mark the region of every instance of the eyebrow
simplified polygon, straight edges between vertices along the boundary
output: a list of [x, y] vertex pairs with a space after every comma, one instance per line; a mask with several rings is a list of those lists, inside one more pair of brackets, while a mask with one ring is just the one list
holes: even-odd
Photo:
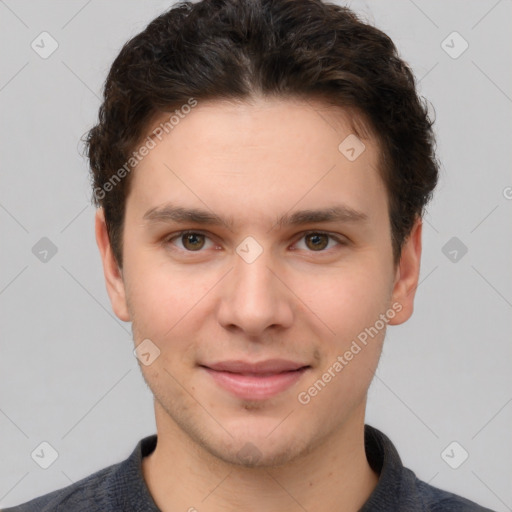
[[[224, 225], [230, 228], [234, 226], [233, 217], [226, 218], [224, 219], [210, 211], [196, 208], [185, 208], [168, 203], [162, 206], [151, 208], [144, 214], [143, 219], [147, 224], [176, 222], [177, 223], [193, 223], [214, 226]], [[312, 223], [329, 222], [339, 222], [350, 223], [368, 221], [368, 216], [364, 212], [358, 211], [345, 205], [336, 205], [331, 207], [319, 209], [311, 209], [299, 211], [289, 214], [285, 214], [278, 218], [275, 224], [282, 228], [288, 226], [295, 226]]]

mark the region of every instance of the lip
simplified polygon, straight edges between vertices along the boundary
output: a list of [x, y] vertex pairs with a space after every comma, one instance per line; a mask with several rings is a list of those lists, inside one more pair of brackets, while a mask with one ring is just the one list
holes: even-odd
[[227, 361], [201, 366], [219, 386], [239, 398], [247, 400], [264, 400], [272, 397], [286, 390], [295, 384], [311, 366], [280, 359], [273, 359], [254, 363], [239, 361]]
[[248, 362], [241, 360], [231, 360], [218, 362], [210, 364], [204, 364], [200, 365], [217, 371], [235, 373], [240, 374], [274, 374], [289, 371], [294, 371], [309, 365], [305, 364], [283, 359], [269, 359], [264, 361], [254, 362]]

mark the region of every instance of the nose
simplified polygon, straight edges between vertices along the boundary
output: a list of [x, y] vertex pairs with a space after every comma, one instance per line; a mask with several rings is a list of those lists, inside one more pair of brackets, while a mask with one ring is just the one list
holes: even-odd
[[234, 255], [234, 266], [225, 279], [221, 294], [221, 302], [218, 312], [218, 321], [224, 328], [232, 330], [237, 329], [241, 331], [249, 337], [258, 337], [264, 334], [266, 330], [290, 327], [293, 323], [293, 310], [292, 303], [293, 295], [282, 281], [286, 282], [282, 270], [272, 260], [272, 256], [269, 251], [264, 251], [256, 260], [249, 263], [237, 254]]

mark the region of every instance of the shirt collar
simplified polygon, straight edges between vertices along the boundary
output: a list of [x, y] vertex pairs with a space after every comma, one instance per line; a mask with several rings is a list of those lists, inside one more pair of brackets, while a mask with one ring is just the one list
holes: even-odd
[[[393, 444], [387, 436], [375, 428], [365, 424], [365, 450], [368, 462], [373, 470], [379, 475], [379, 480], [371, 495], [360, 510], [360, 512], [395, 512], [399, 509], [400, 495], [404, 484], [409, 474], [404, 472], [404, 467], [397, 451]], [[149, 455], [155, 450], [158, 436], [154, 434], [141, 439], [128, 459], [120, 465], [118, 476], [124, 481], [130, 482], [128, 494], [124, 498], [122, 505], [124, 509], [136, 512], [160, 512], [150, 493], [142, 473], [142, 458]]]

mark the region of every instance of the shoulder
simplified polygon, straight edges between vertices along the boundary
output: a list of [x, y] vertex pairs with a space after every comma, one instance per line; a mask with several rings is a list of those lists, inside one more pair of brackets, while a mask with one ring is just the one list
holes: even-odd
[[115, 474], [121, 463], [118, 463], [100, 470], [66, 487], [51, 492], [14, 507], [5, 509], [1, 512], [88, 512], [105, 511], [110, 510], [109, 505], [112, 499], [110, 486], [111, 478]]
[[66, 487], [56, 490], [15, 507], [8, 508], [0, 512], [114, 512], [120, 510], [131, 510], [158, 511], [145, 483], [142, 472], [142, 459], [155, 449], [158, 437], [154, 434], [140, 440], [127, 459], [104, 468]]
[[417, 502], [422, 504], [421, 510], [431, 512], [443, 512], [447, 511], [454, 512], [493, 512], [493, 511], [465, 498], [455, 494], [430, 485], [425, 482], [418, 479], [411, 470], [405, 469], [406, 472], [410, 473], [410, 478], [414, 480], [414, 486], [415, 492], [411, 494], [411, 498], [414, 497]]
[[368, 461], [373, 470], [379, 475], [379, 480], [374, 490], [360, 512], [482, 512], [494, 512], [458, 495], [433, 486], [417, 478], [413, 471], [403, 466], [401, 459], [395, 447], [390, 439], [376, 428], [365, 425], [365, 448]]
[[120, 510], [131, 510], [158, 511], [144, 480], [142, 472], [142, 459], [156, 448], [157, 436], [153, 434], [140, 440], [135, 448], [127, 459], [102, 469], [70, 485], [49, 493], [17, 506], [6, 509], [0, 512], [114, 512]]

